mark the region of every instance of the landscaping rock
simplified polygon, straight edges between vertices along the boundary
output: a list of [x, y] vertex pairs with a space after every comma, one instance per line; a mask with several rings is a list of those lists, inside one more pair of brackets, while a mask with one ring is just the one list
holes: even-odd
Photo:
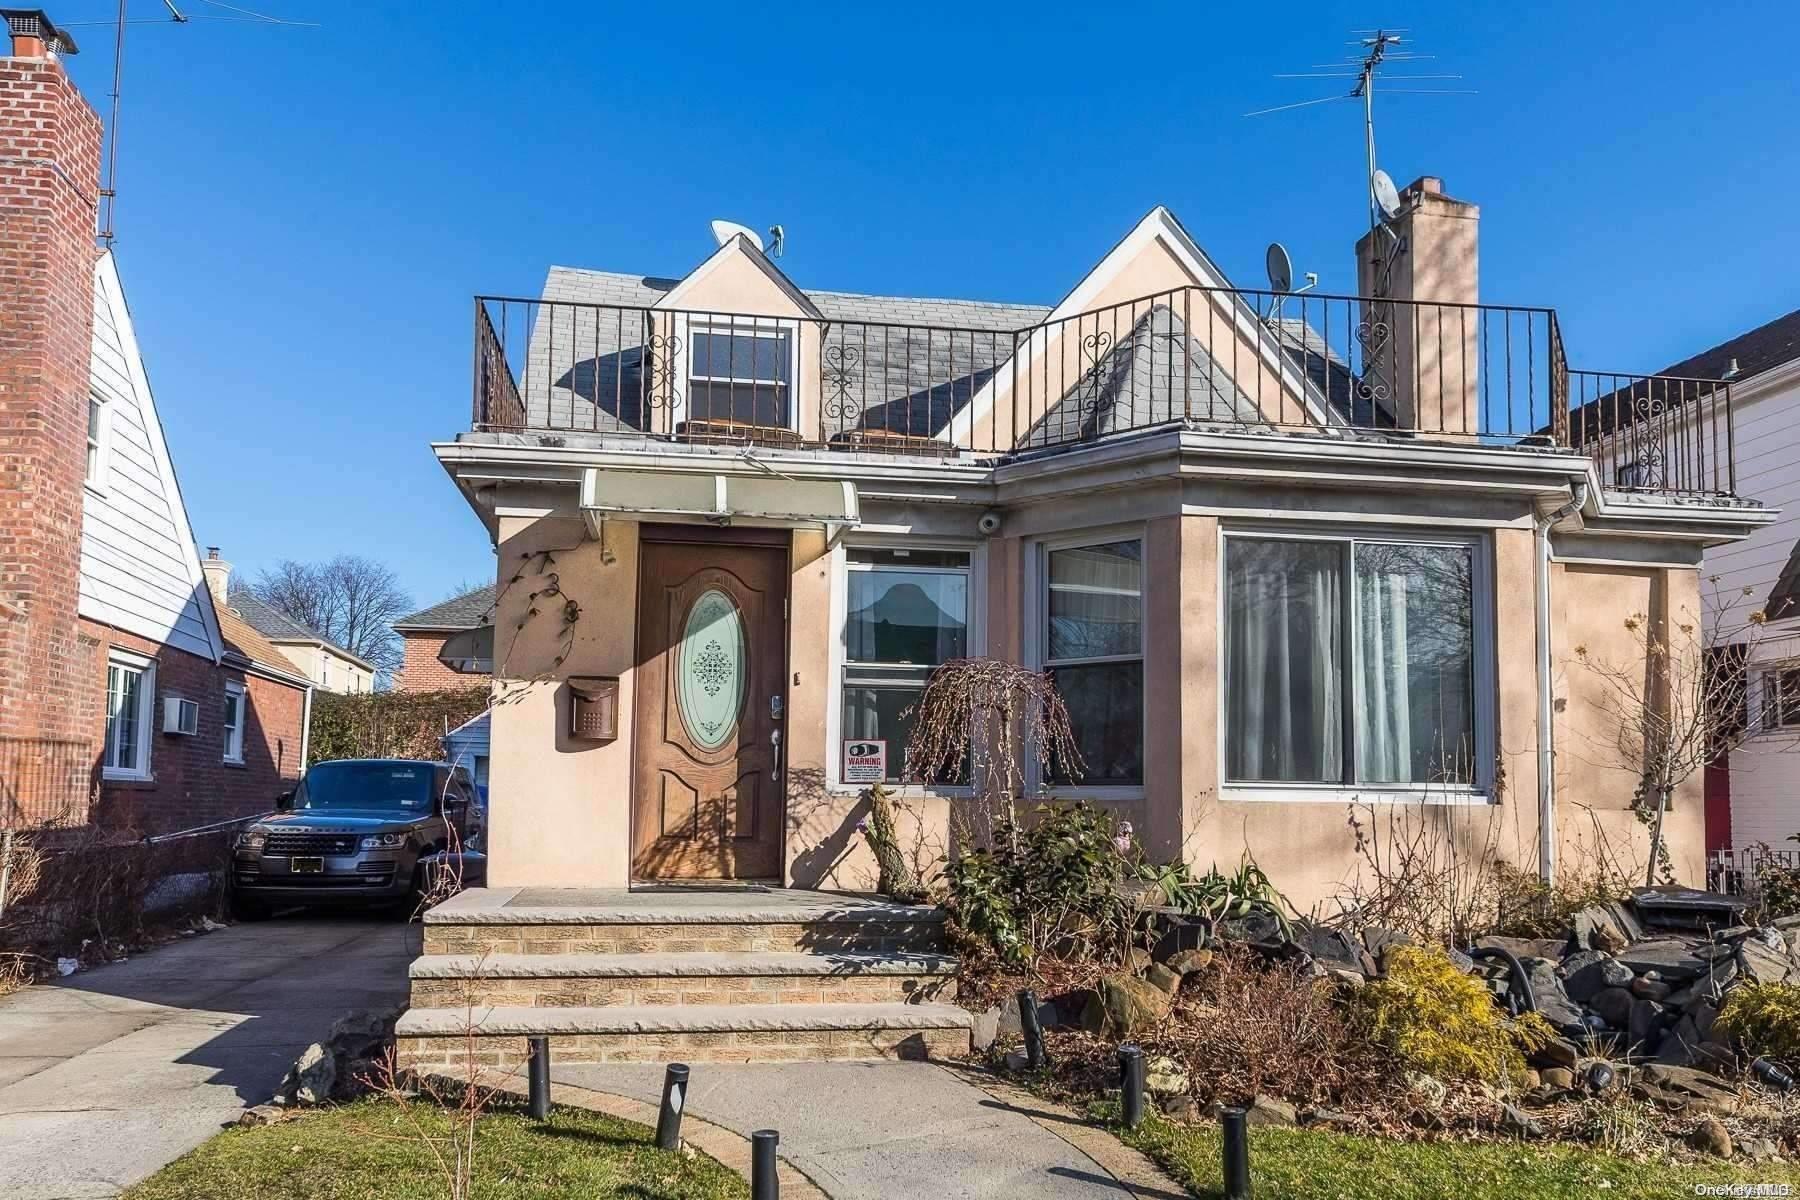
[[1533, 1061], [1543, 1065], [1574, 1069], [1578, 1061], [1578, 1051], [1574, 1044], [1566, 1040], [1558, 1038], [1551, 1040], [1533, 1055]]
[[977, 1053], [982, 1053], [989, 1049], [997, 1039], [1002, 1011], [998, 1006], [983, 1012], [971, 1014], [971, 1048]]
[[1567, 1090], [1573, 1088], [1575, 1083], [1575, 1077], [1572, 1070], [1562, 1067], [1547, 1067], [1540, 1072], [1540, 1082], [1542, 1086], [1560, 1090]]
[[1356, 1118], [1349, 1114], [1338, 1110], [1326, 1108], [1311, 1109], [1302, 1115], [1301, 1119], [1303, 1124], [1309, 1127], [1343, 1130], [1350, 1130], [1355, 1128], [1357, 1124]]
[[1767, 1162], [1779, 1157], [1780, 1147], [1774, 1140], [1767, 1138], [1752, 1138], [1742, 1142], [1739, 1147], [1750, 1160], [1757, 1162]]
[[1504, 949], [1520, 959], [1533, 957], [1562, 962], [1566, 968], [1568, 961], [1565, 957], [1568, 947], [1567, 939], [1528, 939], [1489, 935], [1481, 938], [1475, 944], [1478, 949]]
[[1643, 1068], [1644, 1079], [1655, 1087], [1680, 1098], [1683, 1111], [1710, 1112], [1719, 1115], [1729, 1115], [1736, 1112], [1738, 1105], [1737, 1093], [1723, 1081], [1708, 1073], [1696, 1069], [1664, 1064], [1650, 1063]]
[[1004, 1068], [1010, 1072], [1022, 1072], [1028, 1069], [1029, 1060], [1025, 1050], [1010, 1050], [1005, 1056], [1003, 1062]]
[[1154, 960], [1149, 951], [1139, 947], [1133, 947], [1126, 952], [1124, 965], [1127, 970], [1141, 973], [1153, 964]]
[[1169, 968], [1185, 976], [1209, 967], [1213, 963], [1214, 953], [1211, 949], [1202, 949], [1182, 950], [1169, 958], [1166, 964]]
[[1295, 1106], [1279, 1098], [1257, 1095], [1246, 1110], [1246, 1125], [1254, 1127], [1293, 1126], [1299, 1122]]
[[1433, 1109], [1441, 1108], [1448, 1096], [1448, 1088], [1443, 1082], [1429, 1075], [1413, 1072], [1406, 1077], [1409, 1088], [1419, 1098], [1422, 1107]]
[[1589, 1008], [1610, 1027], [1616, 1029], [1628, 1029], [1632, 1009], [1637, 999], [1630, 991], [1622, 987], [1608, 987], [1595, 995], [1589, 1002]]
[[1503, 1130], [1521, 1138], [1539, 1138], [1543, 1136], [1543, 1129], [1539, 1124], [1520, 1109], [1511, 1104], [1501, 1104], [1501, 1126]]
[[1371, 925], [1364, 928], [1361, 934], [1365, 950], [1378, 961], [1387, 948], [1392, 945], [1413, 945], [1411, 936], [1399, 930], [1379, 925]]
[[1629, 989], [1638, 997], [1661, 1002], [1667, 999], [1671, 993], [1671, 986], [1664, 982], [1652, 971], [1633, 979]]
[[1660, 978], [1673, 983], [1684, 983], [1706, 973], [1710, 959], [1700, 957], [1695, 951], [1703, 944], [1697, 937], [1666, 936], [1637, 942], [1616, 953], [1618, 960], [1637, 974], [1655, 970]]
[[1362, 972], [1361, 948], [1353, 944], [1348, 936], [1339, 930], [1314, 926], [1295, 930], [1294, 942], [1316, 961], [1330, 968]]
[[1108, 1037], [1129, 1038], [1140, 1036], [1162, 1021], [1167, 1015], [1171, 1006], [1171, 995], [1136, 975], [1114, 974], [1100, 980], [1098, 992], [1089, 1002], [1082, 1015], [1081, 1026], [1086, 1031]]
[[1521, 961], [1535, 997], [1537, 1011], [1560, 1032], [1578, 1034], [1586, 1030], [1580, 1006], [1574, 1003], [1565, 990], [1554, 963], [1542, 958], [1533, 958]]
[[1331, 968], [1328, 973], [1336, 982], [1352, 990], [1362, 988], [1368, 981], [1368, 977], [1360, 970], [1353, 970], [1341, 968]]
[[1696, 1031], [1703, 1040], [1710, 1039], [1714, 1024], [1720, 1010], [1712, 1003], [1704, 1001], [1692, 1006], [1689, 1013], [1694, 1022]]
[[1582, 950], [1563, 959], [1560, 966], [1566, 993], [1576, 1003], [1585, 1004], [1607, 987], [1628, 987], [1634, 978], [1632, 971], [1604, 951]]
[[1160, 963], [1153, 963], [1146, 971], [1144, 976], [1147, 981], [1172, 997], [1179, 991], [1183, 976], [1179, 973]]
[[1162, 1098], [1159, 1104], [1161, 1111], [1172, 1120], [1187, 1123], [1197, 1122], [1201, 1115], [1199, 1107], [1194, 1099], [1187, 1095], [1170, 1095]]
[[1244, 943], [1259, 949], [1272, 951], [1281, 949], [1287, 943], [1280, 920], [1274, 911], [1262, 908], [1255, 908], [1242, 917], [1225, 919], [1218, 922], [1214, 930], [1219, 939]]
[[1665, 1009], [1661, 1004], [1637, 997], [1632, 1004], [1628, 1026], [1628, 1035], [1631, 1042], [1641, 1047], [1651, 1046], [1662, 1031]]
[[1191, 1091], [1191, 1080], [1179, 1062], [1167, 1056], [1160, 1056], [1148, 1062], [1146, 1073], [1146, 1089], [1152, 1096], [1185, 1095]]
[[251, 1127], [272, 1124], [282, 1119], [285, 1110], [281, 1107], [271, 1104], [262, 1104], [245, 1109], [236, 1122], [241, 1126]]
[[1587, 907], [1576, 913], [1572, 921], [1572, 941], [1577, 947], [1616, 953], [1643, 936], [1642, 927], [1624, 905], [1614, 902], [1607, 902]]
[[1716, 1116], [1706, 1115], [1689, 1138], [1690, 1144], [1701, 1153], [1720, 1158], [1730, 1158], [1733, 1153], [1733, 1145], [1729, 1133]]
[[1743, 976], [1752, 983], [1759, 984], [1781, 983], [1785, 981], [1793, 969], [1792, 960], [1785, 951], [1785, 943], [1781, 951], [1773, 949], [1762, 939], [1753, 935], [1739, 944], [1736, 956], [1736, 963]]
[[[1007, 1037], [1023, 1037], [1023, 1026], [1017, 993], [1007, 998], [998, 1008], [997, 1035]], [[1065, 1023], [1061, 1017], [1059, 1007], [1055, 1002], [1040, 999], [1038, 1003], [1038, 1015], [1040, 1028], [1054, 1028]], [[1078, 1014], [1083, 1005], [1075, 1005], [1074, 1012]]]
[[323, 1104], [329, 1100], [336, 1082], [336, 1058], [320, 1043], [313, 1043], [304, 1050], [291, 1070], [290, 1077], [294, 1086], [290, 1094], [300, 1103], [312, 1105]]
[[1655, 1061], [1666, 1065], [1689, 1066], [1697, 1065], [1699, 1049], [1702, 1039], [1691, 1016], [1684, 1014], [1663, 1038], [1656, 1050]]

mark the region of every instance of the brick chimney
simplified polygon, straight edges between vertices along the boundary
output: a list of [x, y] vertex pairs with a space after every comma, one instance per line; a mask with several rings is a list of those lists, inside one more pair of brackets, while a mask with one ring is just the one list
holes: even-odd
[[100, 119], [71, 82], [60, 59], [76, 47], [39, 9], [0, 9], [10, 36], [10, 53], [0, 59], [0, 738], [92, 740], [97, 722], [99, 680], [78, 632], [77, 609], [93, 301], [94, 238], [102, 128]]
[[221, 558], [219, 547], [207, 547], [207, 553], [201, 564], [207, 585], [217, 607], [223, 608], [228, 607], [229, 579], [233, 568], [231, 563]]
[[1427, 435], [1460, 439], [1480, 433], [1477, 383], [1479, 318], [1464, 306], [1478, 303], [1479, 206], [1449, 197], [1440, 178], [1424, 175], [1401, 191], [1399, 209], [1386, 226], [1364, 235], [1357, 244], [1358, 295], [1421, 303], [1365, 304], [1365, 319], [1374, 329], [1386, 331], [1386, 345], [1369, 350], [1371, 371], [1387, 384], [1389, 403], [1400, 427]]

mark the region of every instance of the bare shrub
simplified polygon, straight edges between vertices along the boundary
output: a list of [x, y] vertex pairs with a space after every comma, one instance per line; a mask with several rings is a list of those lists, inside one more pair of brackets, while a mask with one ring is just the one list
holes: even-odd
[[1198, 983], [1184, 987], [1171, 1019], [1155, 1039], [1154, 1050], [1182, 1061], [1202, 1100], [1246, 1101], [1260, 1093], [1283, 1096], [1298, 1103], [1335, 1103], [1349, 1091], [1374, 1092], [1393, 1070], [1389, 1060], [1358, 1034], [1329, 981], [1314, 978], [1306, 966], [1267, 961], [1250, 950], [1224, 949], [1215, 958], [1210, 968], [1188, 978]]
[[1495, 911], [1496, 828], [1492, 815], [1483, 829], [1470, 829], [1466, 837], [1457, 824], [1469, 822], [1459, 806], [1426, 803], [1383, 805], [1352, 803], [1348, 818], [1358, 864], [1356, 875], [1334, 899], [1340, 923], [1353, 927], [1375, 924], [1398, 929], [1425, 943], [1452, 945], [1492, 925]]

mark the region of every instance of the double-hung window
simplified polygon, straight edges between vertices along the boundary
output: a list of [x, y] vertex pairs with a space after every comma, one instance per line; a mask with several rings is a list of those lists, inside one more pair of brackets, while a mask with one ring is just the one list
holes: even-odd
[[102, 486], [106, 451], [108, 414], [105, 402], [97, 396], [90, 394], [87, 404], [85, 481], [88, 486], [98, 489]]
[[794, 330], [792, 322], [750, 317], [694, 317], [688, 321], [688, 415], [695, 420], [726, 421], [769, 428], [792, 428], [791, 393], [794, 363]]
[[1765, 670], [1762, 674], [1763, 706], [1763, 725], [1767, 730], [1800, 727], [1800, 669]]
[[1044, 555], [1045, 596], [1043, 604], [1042, 661], [1068, 711], [1075, 744], [1083, 764], [1078, 780], [1062, 762], [1052, 760], [1050, 784], [1141, 788], [1144, 779], [1143, 646], [1142, 599], [1143, 568], [1141, 539], [1125, 539], [1078, 546], [1048, 548]]
[[246, 691], [242, 684], [228, 681], [224, 688], [222, 725], [223, 729], [223, 760], [228, 763], [239, 764], [244, 763], [244, 738], [246, 714]]
[[155, 686], [154, 660], [115, 651], [109, 658], [106, 701], [106, 721], [102, 768], [104, 777], [122, 779], [148, 779], [150, 775], [150, 748]]
[[1487, 667], [1477, 649], [1488, 610], [1477, 542], [1470, 540], [1232, 535], [1225, 540], [1224, 755], [1228, 782], [1243, 784], [1315, 784], [1406, 789], [1437, 786], [1468, 790], [1485, 785], [1493, 755]]
[[913, 709], [934, 667], [969, 654], [970, 553], [958, 550], [848, 547], [846, 554], [844, 657], [840, 734], [843, 740], [881, 740], [887, 743], [887, 778], [890, 783], [914, 781], [904, 757], [915, 720]]

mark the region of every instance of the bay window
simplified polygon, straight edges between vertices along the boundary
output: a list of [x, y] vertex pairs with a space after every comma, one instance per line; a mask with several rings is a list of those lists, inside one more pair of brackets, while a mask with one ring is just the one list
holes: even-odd
[[1078, 779], [1065, 764], [1052, 761], [1051, 785], [1142, 787], [1144, 752], [1143, 721], [1142, 542], [1135, 538], [1047, 549], [1044, 554], [1042, 661], [1069, 713], [1073, 737], [1083, 765]]
[[846, 549], [844, 653], [840, 739], [886, 741], [888, 783], [912, 781], [904, 756], [915, 720], [913, 709], [932, 670], [947, 661], [969, 655], [970, 553], [956, 550], [850, 547]]
[[1489, 611], [1474, 541], [1355, 537], [1332, 538], [1231, 535], [1225, 539], [1224, 735], [1226, 778], [1234, 783], [1473, 788], [1483, 785], [1493, 753], [1486, 664], [1477, 652], [1478, 634]]

